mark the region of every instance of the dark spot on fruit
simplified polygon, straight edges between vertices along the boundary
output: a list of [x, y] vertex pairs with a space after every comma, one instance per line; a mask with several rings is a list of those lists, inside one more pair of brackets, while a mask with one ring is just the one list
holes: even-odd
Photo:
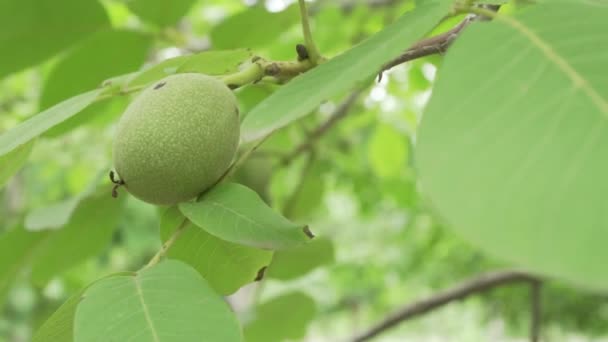
[[235, 114], [238, 118], [239, 114], [239, 110], [238, 107], [235, 107]]
[[232, 84], [228, 84], [228, 86], [227, 84], [228, 88], [233, 90], [238, 88], [239, 86], [240, 85]]
[[254, 63], [261, 59], [262, 58], [258, 56], [254, 56], [251, 61]]
[[166, 85], [166, 82], [161, 82], [157, 84], [156, 84], [153, 89], [156, 89], [154, 90], [161, 88], [165, 85]]

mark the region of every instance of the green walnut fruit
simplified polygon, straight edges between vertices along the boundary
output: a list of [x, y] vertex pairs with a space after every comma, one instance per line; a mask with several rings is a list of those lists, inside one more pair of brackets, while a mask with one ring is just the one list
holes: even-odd
[[121, 182], [132, 195], [149, 203], [163, 205], [171, 205], [191, 199], [207, 189], [217, 181], [226, 170], [234, 157], [239, 141], [239, 112], [235, 95], [222, 82], [212, 77], [200, 74], [176, 74], [160, 80], [145, 90], [129, 105], [118, 124], [113, 147], [113, 160], [115, 169]]

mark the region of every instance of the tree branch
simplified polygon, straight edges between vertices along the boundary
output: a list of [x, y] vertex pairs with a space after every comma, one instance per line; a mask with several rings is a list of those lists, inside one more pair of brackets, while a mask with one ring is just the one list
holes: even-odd
[[[399, 56], [383, 65], [379, 74], [380, 79], [383, 72], [388, 70], [396, 66], [415, 59], [439, 53], [441, 54], [445, 53], [454, 40], [458, 37], [465, 28], [475, 21], [488, 20], [488, 18], [484, 16], [475, 14], [469, 14], [460, 23], [450, 30], [441, 34], [419, 41]], [[497, 11], [501, 7], [498, 5], [485, 5], [485, 8], [492, 11]]]
[[478, 277], [464, 282], [454, 287], [435, 294], [429, 297], [407, 305], [391, 314], [382, 321], [352, 339], [351, 342], [359, 342], [366, 341], [395, 326], [404, 321], [431, 311], [451, 302], [462, 299], [474, 294], [492, 289], [496, 287], [522, 282], [538, 282], [537, 278], [524, 272], [514, 271], [502, 271], [482, 275]]
[[289, 164], [301, 154], [311, 149], [318, 140], [323, 136], [337, 123], [346, 117], [353, 105], [354, 105], [364, 89], [357, 89], [350, 94], [336, 109], [329, 118], [329, 119], [319, 126], [312, 132], [308, 136], [306, 140], [299, 145], [287, 155], [283, 158], [282, 162], [285, 166]]

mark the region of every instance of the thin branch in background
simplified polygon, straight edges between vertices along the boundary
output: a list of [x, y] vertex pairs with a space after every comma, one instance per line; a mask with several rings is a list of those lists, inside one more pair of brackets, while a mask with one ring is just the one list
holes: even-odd
[[357, 89], [350, 94], [336, 109], [329, 118], [329, 119], [319, 126], [309, 134], [306, 140], [299, 145], [287, 155], [283, 159], [282, 161], [284, 165], [288, 165], [299, 156], [303, 153], [310, 150], [320, 138], [324, 136], [333, 126], [346, 117], [350, 110], [357, 100], [363, 91], [363, 89]]
[[[466, 18], [449, 31], [443, 33], [420, 41], [415, 44], [398, 57], [384, 64], [379, 73], [379, 81], [382, 77], [382, 73], [396, 66], [415, 59], [439, 53], [442, 54], [446, 52], [448, 48], [461, 33], [468, 26], [475, 21], [488, 20], [488, 18], [484, 16], [475, 14], [471, 14], [464, 17]], [[497, 11], [501, 7], [498, 5], [487, 5], [485, 8], [492, 11]]]
[[454, 301], [460, 300], [474, 294], [490, 290], [496, 287], [514, 284], [515, 283], [524, 283], [539, 282], [537, 278], [529, 274], [518, 271], [502, 271], [500, 272], [489, 273], [466, 281], [459, 285], [437, 293], [429, 297], [407, 305], [388, 316], [383, 320], [362, 333], [351, 339], [352, 342], [359, 342], [366, 341], [407, 320], [421, 315], [443, 306]]
[[530, 322], [530, 342], [540, 342], [540, 331], [542, 316], [541, 298], [542, 282], [538, 280], [531, 281], [530, 290], [530, 306], [531, 313]]

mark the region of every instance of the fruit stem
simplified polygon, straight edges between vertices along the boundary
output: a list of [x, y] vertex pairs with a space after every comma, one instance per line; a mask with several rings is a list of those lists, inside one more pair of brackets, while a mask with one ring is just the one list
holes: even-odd
[[269, 61], [256, 56], [250, 64], [238, 72], [224, 76], [220, 79], [230, 88], [235, 89], [251, 83], [256, 83], [271, 76], [277, 83], [283, 83], [311, 69], [315, 66], [309, 59], [298, 61]]
[[221, 80], [230, 88], [235, 89], [246, 84], [258, 81], [264, 76], [264, 71], [263, 66], [259, 64], [254, 62], [242, 70], [238, 72], [224, 76]]
[[148, 263], [148, 264], [143, 267], [142, 270], [149, 268], [157, 264], [179, 237], [188, 226], [189, 220], [185, 218], [180, 224], [167, 241], [162, 245], [160, 250], [156, 253]]
[[303, 34], [306, 48], [308, 52], [309, 58], [313, 65], [317, 65], [325, 60], [321, 55], [315, 43], [314, 42], [310, 28], [308, 13], [306, 4], [305, 0], [299, 0], [299, 6], [301, 19], [302, 29]]

